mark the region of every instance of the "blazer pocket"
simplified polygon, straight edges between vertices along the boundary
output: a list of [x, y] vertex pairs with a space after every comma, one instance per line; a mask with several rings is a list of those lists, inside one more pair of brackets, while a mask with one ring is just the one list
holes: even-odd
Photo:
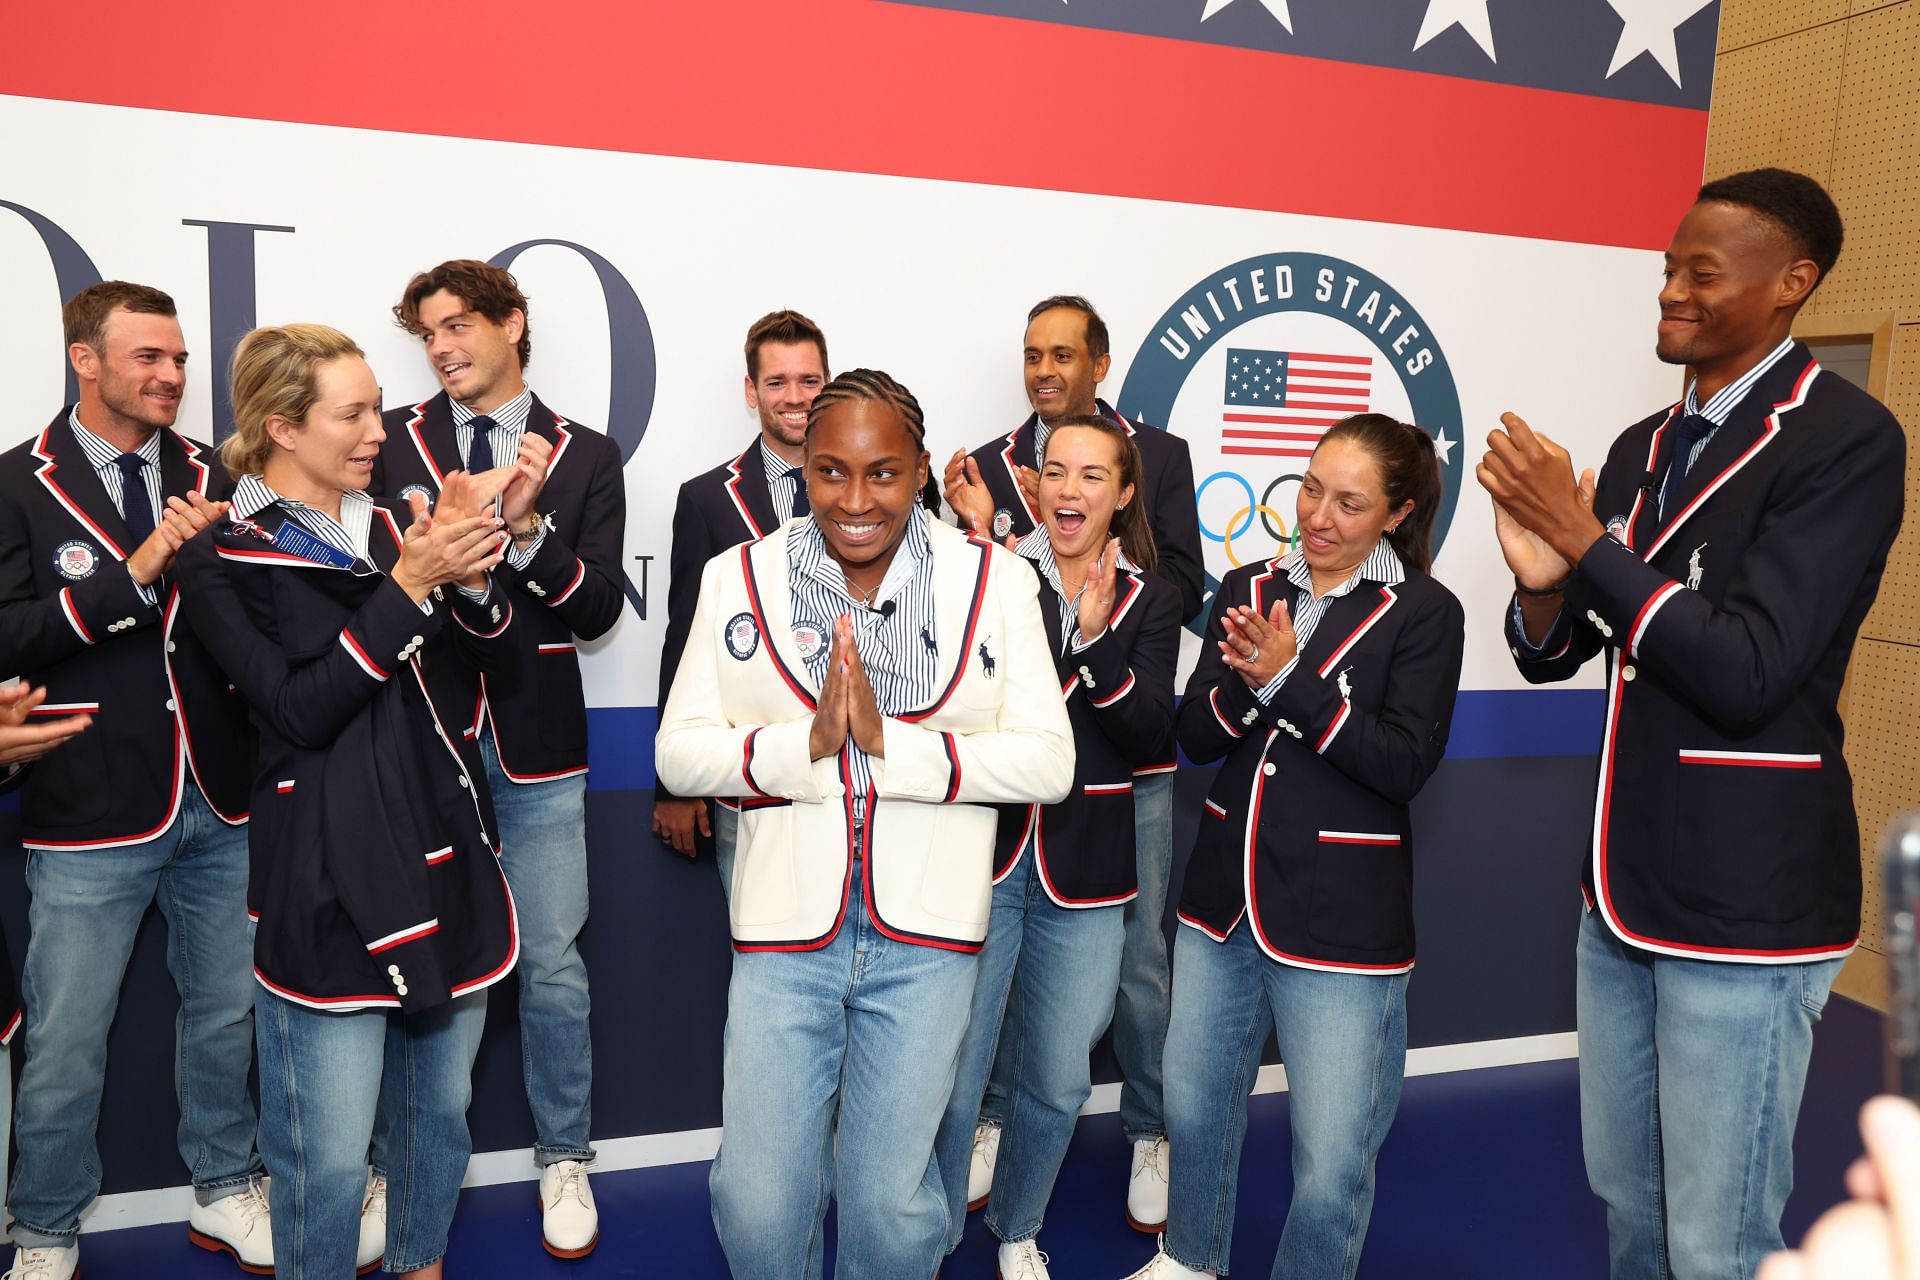
[[920, 909], [930, 915], [962, 926], [955, 932], [964, 935], [984, 929], [988, 917], [992, 888], [992, 867], [998, 812], [994, 807], [956, 804], [933, 807], [933, 827], [920, 852], [923, 868], [918, 902]]
[[1679, 750], [1674, 793], [1672, 871], [1675, 896], [1691, 910], [1723, 919], [1768, 922], [1790, 921], [1804, 916], [1821, 893], [1823, 865], [1831, 855], [1827, 816], [1834, 811], [1828, 792], [1834, 783], [1820, 753], [1776, 753], [1703, 748]]
[[1379, 950], [1399, 945], [1408, 938], [1411, 907], [1411, 879], [1405, 839], [1398, 833], [1354, 830], [1320, 830], [1316, 842], [1308, 924], [1309, 934], [1328, 945], [1359, 950]]
[[798, 898], [795, 853], [794, 810], [790, 803], [749, 809], [743, 805], [739, 822], [738, 845], [729, 897], [734, 924], [742, 928], [772, 925], [792, 918], [797, 910]]

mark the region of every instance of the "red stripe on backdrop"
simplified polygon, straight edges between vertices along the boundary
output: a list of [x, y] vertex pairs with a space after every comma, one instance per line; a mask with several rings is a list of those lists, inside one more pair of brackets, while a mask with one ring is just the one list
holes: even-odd
[[[1707, 113], [1183, 41], [864, 0], [740, 0], [621, 6], [590, 0], [551, 0], [541, 5], [474, 0], [457, 11], [399, 3], [356, 9], [351, 21], [329, 6], [279, 5], [240, 14], [217, 0], [181, 0], [157, 17], [120, 21], [96, 8], [30, 0], [10, 13], [0, 93], [197, 113], [1140, 197], [1645, 248], [1662, 247], [1701, 178]], [[1042, 68], [1082, 67], [1100, 88], [1077, 112], [1046, 92]], [[1246, 144], [1270, 126], [1287, 128], [1287, 164], [1246, 163]], [[1293, 130], [1304, 103], [1319, 126]]]

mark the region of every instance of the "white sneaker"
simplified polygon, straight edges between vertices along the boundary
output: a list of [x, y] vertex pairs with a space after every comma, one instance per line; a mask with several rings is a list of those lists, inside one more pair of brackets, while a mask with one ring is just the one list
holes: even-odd
[[206, 1251], [229, 1253], [242, 1271], [256, 1275], [273, 1275], [274, 1269], [268, 1183], [265, 1178], [252, 1179], [243, 1191], [220, 1198], [205, 1206], [195, 1202], [189, 1210], [188, 1222], [190, 1242]]
[[58, 1248], [15, 1248], [12, 1267], [1, 1276], [0, 1280], [71, 1280], [76, 1275], [78, 1250], [77, 1243], [73, 1246]]
[[1168, 1211], [1168, 1144], [1165, 1136], [1134, 1141], [1126, 1209], [1127, 1222], [1138, 1232], [1156, 1233], [1164, 1230]]
[[387, 1180], [370, 1169], [360, 1216], [358, 1245], [356, 1253], [356, 1275], [364, 1275], [379, 1266], [385, 1252], [387, 1225]]
[[1193, 1280], [1197, 1278], [1204, 1280], [1215, 1280], [1216, 1273], [1211, 1271], [1200, 1271], [1184, 1266], [1165, 1252], [1164, 1237], [1162, 1237], [1154, 1258], [1144, 1267], [1128, 1276], [1125, 1280]]
[[592, 1164], [574, 1160], [563, 1160], [543, 1168], [540, 1183], [540, 1197], [543, 1215], [543, 1245], [548, 1253], [559, 1258], [578, 1258], [591, 1253], [597, 1244], [599, 1224], [597, 1210], [589, 1181]]
[[1001, 1131], [998, 1125], [980, 1123], [976, 1128], [970, 1157], [967, 1194], [967, 1211], [972, 1212], [985, 1205], [989, 1197]]
[[1038, 1250], [1036, 1238], [1014, 1243], [1000, 1243], [997, 1252], [997, 1280], [1050, 1280], [1047, 1255]]

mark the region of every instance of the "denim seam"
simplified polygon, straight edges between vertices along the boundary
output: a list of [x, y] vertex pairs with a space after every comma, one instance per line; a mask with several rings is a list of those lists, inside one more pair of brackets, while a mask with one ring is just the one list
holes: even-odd
[[1736, 1262], [1741, 1274], [1749, 1274], [1757, 1265], [1759, 1259], [1748, 1256], [1747, 1247], [1752, 1236], [1753, 1218], [1758, 1202], [1764, 1202], [1764, 1194], [1756, 1196], [1755, 1182], [1763, 1161], [1769, 1161], [1774, 1150], [1773, 1133], [1778, 1120], [1774, 1103], [1779, 1086], [1779, 1066], [1784, 1028], [1781, 974], [1776, 969], [1774, 998], [1769, 1000], [1765, 1073], [1760, 1094], [1762, 1105], [1760, 1122], [1753, 1127], [1745, 1174], [1743, 1178], [1734, 1249]]

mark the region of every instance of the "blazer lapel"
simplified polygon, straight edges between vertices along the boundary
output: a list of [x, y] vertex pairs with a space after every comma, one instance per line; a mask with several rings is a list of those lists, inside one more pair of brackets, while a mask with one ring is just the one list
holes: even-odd
[[434, 480], [436, 490], [443, 484], [445, 475], [452, 471], [464, 469], [464, 462], [458, 451], [448, 394], [444, 391], [417, 406], [406, 424], [409, 446], [416, 450]]
[[[792, 601], [786, 536], [778, 528], [770, 535], [724, 554], [744, 555], [749, 599], [761, 642], [789, 689], [811, 710], [816, 704], [818, 690], [793, 635]], [[828, 631], [821, 643], [831, 644], [831, 620], [821, 620]]]
[[1747, 393], [1701, 451], [1698, 460], [1689, 468], [1676, 498], [1677, 510], [1668, 516], [1644, 554], [1649, 560], [1722, 488], [1779, 435], [1778, 410], [1797, 402], [1796, 390], [1804, 391], [1806, 376], [1816, 365], [1805, 345], [1796, 343]]
[[1391, 588], [1378, 583], [1362, 580], [1348, 594], [1330, 603], [1301, 655], [1296, 677], [1311, 672], [1326, 677], [1329, 660], [1340, 654], [1360, 637], [1396, 598]]
[[736, 497], [744, 506], [752, 521], [748, 532], [771, 531], [777, 528], [779, 523], [773, 507], [761, 449], [757, 438], [739, 456], [736, 463], [737, 479], [732, 484]]
[[190, 491], [206, 495], [209, 491], [212, 467], [203, 459], [200, 447], [170, 430], [163, 433], [161, 451], [162, 492], [166, 496], [183, 496]]
[[134, 549], [128, 529], [67, 421], [68, 413], [64, 410], [43, 432], [33, 451], [43, 462], [36, 473], [42, 485], [69, 514], [92, 534], [115, 559], [124, 561]]

